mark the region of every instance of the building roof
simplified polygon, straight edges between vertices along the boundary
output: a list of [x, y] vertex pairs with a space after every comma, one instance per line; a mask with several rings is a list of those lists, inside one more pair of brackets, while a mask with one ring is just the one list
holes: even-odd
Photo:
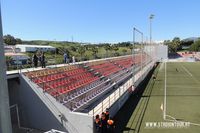
[[17, 53], [9, 52], [4, 54], [6, 55], [4, 56], [26, 56], [26, 54], [21, 53]]
[[17, 44], [16, 47], [31, 47], [44, 48], [56, 48], [51, 46], [45, 45], [35, 45], [21, 44]]

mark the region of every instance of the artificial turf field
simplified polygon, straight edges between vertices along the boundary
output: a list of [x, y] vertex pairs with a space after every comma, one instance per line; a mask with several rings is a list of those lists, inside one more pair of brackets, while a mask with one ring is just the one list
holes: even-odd
[[[161, 105], [164, 100], [165, 67], [164, 63], [160, 63], [154, 72], [156, 76], [156, 80], [155, 81], [151, 79], [147, 84], [145, 89], [141, 86], [140, 90], [144, 89], [144, 91], [139, 92], [136, 94], [132, 95], [115, 117], [116, 119], [116, 132], [133, 133], [195, 133], [200, 133], [200, 62], [190, 63], [183, 63], [179, 62], [173, 63], [168, 62], [166, 65], [167, 66], [166, 85], [166, 103], [166, 114], [172, 117], [172, 118], [167, 117], [166, 121], [163, 118], [163, 112], [161, 109]], [[170, 122], [167, 124], [170, 124], [181, 121], [184, 122], [191, 122], [189, 123], [184, 123], [184, 126], [174, 126], [170, 125], [166, 126], [157, 126], [162, 122]]]

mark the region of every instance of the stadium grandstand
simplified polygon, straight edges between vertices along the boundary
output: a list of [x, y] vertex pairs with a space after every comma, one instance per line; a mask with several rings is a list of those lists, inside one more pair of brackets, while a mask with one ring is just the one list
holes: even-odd
[[[115, 59], [111, 59], [80, 64], [78, 65], [72, 65], [64, 67], [55, 68], [44, 70], [29, 72], [23, 74], [30, 79], [34, 83], [38, 85], [44, 92], [49, 94], [69, 109], [69, 110], [74, 111], [80, 110], [80, 112], [87, 111], [90, 104], [88, 103], [94, 103], [91, 101], [97, 101], [98, 96], [106, 93], [114, 88], [115, 88], [116, 84], [119, 85], [125, 80], [129, 79], [132, 74], [132, 70], [133, 62], [135, 62], [135, 67], [139, 66], [141, 61], [140, 56], [136, 57], [136, 61], [133, 61], [131, 56], [127, 56], [129, 57], [124, 57]], [[143, 60], [145, 59], [143, 55]]]
[[[65, 64], [49, 66], [46, 68], [30, 68], [17, 71], [8, 71], [7, 73], [10, 102], [12, 123], [16, 131], [21, 132], [25, 130], [43, 132], [52, 130], [73, 133], [85, 132], [83, 133], [94, 133], [94, 117], [99, 114], [109, 109], [110, 115], [114, 116], [127, 100], [131, 94], [135, 92], [135, 88], [139, 85], [150, 71], [151, 71], [155, 64], [156, 60], [162, 60], [167, 58], [167, 49], [161, 54], [157, 52], [153, 51], [152, 47], [146, 46], [145, 50], [140, 50], [131, 55], [86, 61], [69, 64]], [[162, 45], [154, 46], [154, 51], [160, 47], [168, 48]]]

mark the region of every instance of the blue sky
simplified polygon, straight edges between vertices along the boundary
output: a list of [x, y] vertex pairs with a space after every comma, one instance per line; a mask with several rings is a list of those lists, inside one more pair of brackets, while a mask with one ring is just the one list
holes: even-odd
[[180, 37], [182, 39], [195, 36], [200, 36], [200, 7], [199, 9], [200, 1], [198, 0], [1, 0], [1, 4], [3, 28], [3, 34], [10, 34], [24, 40], [64, 40], [71, 41], [73, 36], [73, 41], [94, 42], [111, 42], [132, 41], [132, 31], [133, 27], [137, 27], [139, 29], [149, 38], [149, 20], [148, 18], [150, 14], [154, 14], [155, 16], [152, 23], [153, 35], [152, 34], [153, 40], [162, 40], [171, 39], [176, 36]]

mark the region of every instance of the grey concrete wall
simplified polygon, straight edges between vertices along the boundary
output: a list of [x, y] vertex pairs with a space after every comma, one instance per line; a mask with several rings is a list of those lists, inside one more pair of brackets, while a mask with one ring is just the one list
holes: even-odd
[[9, 85], [13, 87], [10, 87], [14, 90], [12, 93], [12, 90], [10, 88], [11, 94], [14, 92], [17, 92], [16, 99], [18, 99], [18, 101], [17, 103], [19, 107], [20, 114], [20, 118], [22, 126], [39, 129], [46, 130], [55, 129], [65, 131], [65, 129], [52, 113], [38, 96], [34, 92], [28, 83], [21, 77], [20, 76], [20, 80], [19, 89], [18, 86], [16, 91], [15, 88], [16, 89], [15, 86]]
[[119, 101], [117, 101], [111, 106], [109, 110], [110, 114], [111, 117], [115, 116], [115, 115], [120, 109], [128, 99], [130, 97], [131, 93], [127, 91], [117, 100]]
[[[50, 101], [51, 99], [51, 104], [47, 105], [51, 108], [54, 108], [51, 106], [53, 106], [59, 109], [59, 110], [63, 117], [63, 122], [62, 122], [64, 127], [68, 130], [69, 133], [93, 133], [93, 117], [88, 115], [88, 114], [73, 112], [69, 111], [69, 109], [68, 109], [64, 106], [58, 102], [53, 98], [49, 95], [47, 95], [49, 99]], [[45, 102], [46, 104], [46, 101]]]
[[[93, 133], [93, 117], [89, 116], [88, 114], [78, 113], [72, 112], [63, 105], [61, 104], [54, 98], [48, 94], [47, 93], [43, 93], [42, 89], [38, 87], [34, 84], [28, 79], [22, 75], [21, 80], [21, 81], [26, 82], [21, 85], [23, 89], [22, 94], [20, 95], [25, 95], [25, 93], [31, 93], [31, 95], [35, 95], [33, 96], [38, 98], [32, 98], [32, 96], [28, 96], [30, 97], [25, 99], [28, 101], [22, 104], [26, 107], [27, 117], [29, 118], [28, 122], [31, 124], [28, 125], [33, 125], [38, 127], [41, 129], [51, 128], [63, 131], [66, 131], [62, 128], [68, 129], [66, 130], [70, 133]], [[32, 105], [28, 105], [31, 103], [38, 105], [36, 106], [41, 106], [41, 109], [37, 110], [37, 113], [41, 113], [42, 115], [43, 116], [33, 118], [31, 115], [35, 112]], [[62, 120], [57, 116], [61, 115], [62, 116]], [[41, 124], [40, 125], [40, 121], [45, 121]], [[30, 119], [31, 121], [32, 119], [33, 123], [30, 123]], [[46, 112], [49, 114], [42, 114]], [[27, 107], [27, 106], [32, 106], [28, 108]], [[62, 124], [63, 126], [60, 125]]]
[[19, 101], [19, 90], [18, 92], [19, 88], [19, 79], [17, 78], [11, 78], [13, 79], [9, 79], [8, 82], [9, 97], [10, 106], [18, 103]]
[[[15, 78], [8, 80], [8, 84], [9, 98], [9, 105], [11, 106], [19, 103], [19, 92], [18, 94], [19, 86], [19, 80], [18, 78]], [[16, 108], [11, 108], [10, 111], [12, 124], [16, 124], [16, 126], [18, 122], [17, 119], [17, 115]]]

